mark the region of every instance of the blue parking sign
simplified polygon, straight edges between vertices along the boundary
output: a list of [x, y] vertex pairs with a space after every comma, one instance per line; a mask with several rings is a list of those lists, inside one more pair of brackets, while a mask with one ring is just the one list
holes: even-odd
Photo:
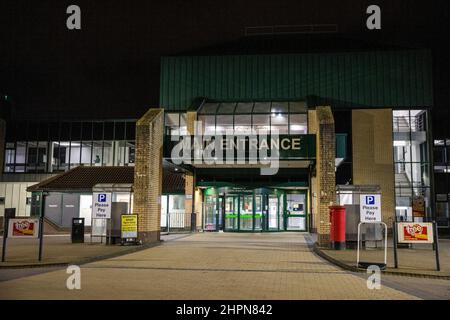
[[375, 205], [375, 196], [369, 195], [371, 196], [366, 196], [366, 205]]
[[107, 200], [107, 195], [105, 194], [98, 194], [98, 202], [106, 202]]

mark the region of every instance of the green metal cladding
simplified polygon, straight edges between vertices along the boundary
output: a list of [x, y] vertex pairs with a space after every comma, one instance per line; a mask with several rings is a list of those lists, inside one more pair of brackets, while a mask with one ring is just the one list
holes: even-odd
[[368, 52], [322, 53], [270, 55], [192, 56], [163, 57], [161, 63], [160, 106], [168, 110], [187, 110], [195, 98], [203, 97], [219, 101], [296, 100], [307, 100], [309, 105], [325, 105], [355, 107], [430, 107], [433, 103], [432, 94], [431, 53], [426, 50], [409, 50], [405, 51], [378, 51]]

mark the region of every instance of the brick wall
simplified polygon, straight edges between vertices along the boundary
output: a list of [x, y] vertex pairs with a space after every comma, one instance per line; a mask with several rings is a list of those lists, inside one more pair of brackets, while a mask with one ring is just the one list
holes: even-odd
[[160, 224], [162, 181], [162, 163], [163, 141], [164, 113], [164, 109], [149, 109], [145, 115], [136, 122], [136, 151], [135, 166], [134, 189], [134, 211], [138, 216], [138, 237], [144, 243], [160, 241]]
[[352, 137], [353, 159], [353, 184], [358, 185], [378, 185], [381, 187], [382, 215], [382, 219], [389, 226], [395, 213], [394, 164], [393, 165], [392, 109], [378, 109], [372, 110], [360, 109], [352, 111]]

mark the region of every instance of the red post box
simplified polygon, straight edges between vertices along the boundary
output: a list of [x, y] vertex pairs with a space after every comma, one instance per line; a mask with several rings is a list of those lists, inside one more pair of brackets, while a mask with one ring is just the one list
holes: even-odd
[[341, 250], [345, 249], [346, 245], [345, 232], [345, 207], [336, 205], [336, 206], [329, 206], [330, 212], [330, 218], [331, 226], [330, 235], [331, 245], [333, 249], [337, 250]]

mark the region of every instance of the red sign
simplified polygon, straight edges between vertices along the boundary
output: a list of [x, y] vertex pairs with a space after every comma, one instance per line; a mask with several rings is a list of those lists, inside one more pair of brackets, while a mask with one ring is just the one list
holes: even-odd
[[39, 219], [22, 218], [24, 219], [14, 218], [9, 220], [9, 228], [8, 237], [15, 238], [13, 237], [30, 238], [34, 238], [38, 237], [39, 223]]
[[398, 223], [399, 233], [399, 243], [433, 243], [433, 232], [431, 223]]

